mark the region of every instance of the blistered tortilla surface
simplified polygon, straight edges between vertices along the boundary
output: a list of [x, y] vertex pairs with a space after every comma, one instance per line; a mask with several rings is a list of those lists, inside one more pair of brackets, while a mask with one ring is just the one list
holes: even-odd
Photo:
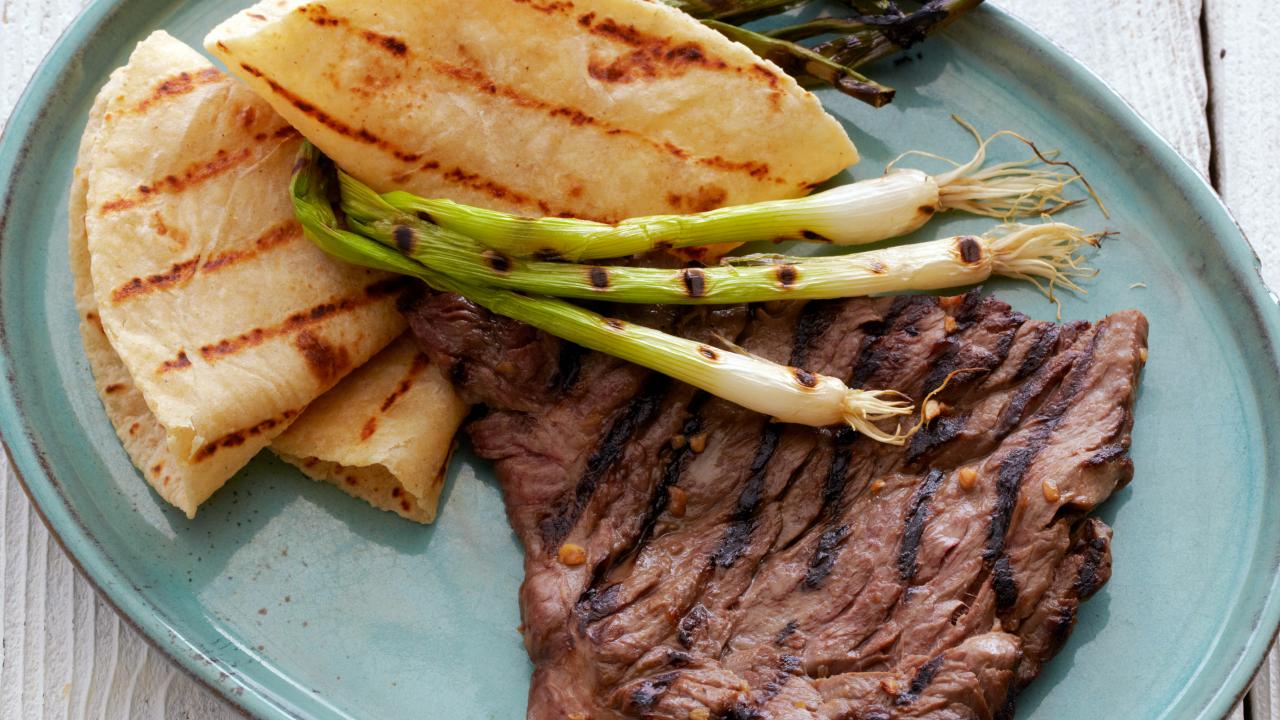
[[193, 517], [197, 507], [319, 396], [401, 334], [404, 324], [394, 307], [396, 280], [336, 262], [307, 242], [293, 217], [287, 187], [300, 137], [270, 106], [193, 50], [160, 31], [144, 41], [99, 94], [84, 138], [71, 199], [71, 254], [85, 346], [107, 411], [133, 461], [165, 499]]
[[404, 336], [311, 405], [301, 418], [273, 442], [271, 449], [315, 479], [331, 483], [375, 506], [418, 522], [429, 523], [435, 519], [454, 437], [467, 409], [448, 380], [417, 347], [412, 337]]
[[778, 68], [673, 8], [644, 0], [387, 0], [375, 4], [358, 0], [268, 0], [245, 10], [214, 29], [204, 41], [208, 49], [347, 171], [380, 190], [398, 189], [531, 216], [562, 215], [604, 221], [649, 214], [698, 212], [725, 205], [799, 196], [858, 160], [856, 150], [838, 122], [824, 112], [818, 100]]

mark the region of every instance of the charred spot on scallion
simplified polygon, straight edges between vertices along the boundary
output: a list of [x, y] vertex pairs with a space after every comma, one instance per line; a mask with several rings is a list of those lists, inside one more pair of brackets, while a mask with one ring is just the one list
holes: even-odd
[[814, 374], [806, 370], [799, 368], [792, 369], [797, 381], [804, 387], [809, 388], [813, 388], [817, 386], [817, 380]]
[[488, 250], [483, 253], [483, 258], [494, 271], [500, 274], [506, 274], [511, 271], [512, 263], [512, 259], [504, 254], [493, 250]]
[[610, 284], [609, 273], [606, 268], [598, 266], [588, 266], [588, 275], [592, 288], [599, 290], [607, 290]]
[[414, 248], [413, 241], [413, 232], [411, 228], [403, 225], [397, 225], [393, 231], [393, 238], [398, 249], [405, 254], [411, 254]]
[[960, 257], [963, 262], [970, 264], [974, 264], [982, 261], [982, 248], [977, 239], [971, 236], [963, 236], [958, 239], [957, 246]]
[[691, 298], [695, 299], [705, 297], [707, 290], [706, 276], [704, 271], [698, 268], [688, 268], [680, 271], [680, 279], [684, 286], [687, 295]]

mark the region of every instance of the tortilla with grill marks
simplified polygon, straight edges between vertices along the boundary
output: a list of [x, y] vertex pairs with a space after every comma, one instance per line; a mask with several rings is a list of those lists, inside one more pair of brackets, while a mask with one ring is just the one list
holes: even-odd
[[[379, 190], [398, 189], [526, 215], [564, 215], [609, 222], [637, 215], [708, 210], [720, 206], [799, 196], [858, 160], [856, 150], [837, 121], [825, 113], [817, 99], [774, 65], [673, 8], [641, 0], [579, 0], [552, 2], [521, 0], [389, 0], [385, 2], [269, 0], [240, 13], [211, 31], [206, 47], [344, 169]], [[323, 46], [320, 57], [308, 49]]]
[[421, 353], [412, 337], [404, 336], [311, 405], [305, 414], [271, 444], [272, 451], [316, 480], [328, 482], [378, 508], [420, 523], [434, 523], [455, 434], [468, 408], [456, 394], [450, 381]]
[[190, 48], [160, 31], [139, 45], [124, 68], [117, 70], [97, 99], [83, 142], [71, 203], [71, 251], [84, 342], [106, 409], [133, 461], [164, 499], [194, 517], [197, 507], [287, 427], [318, 397], [400, 335], [405, 325], [394, 306], [401, 280], [336, 262], [305, 239], [294, 218], [287, 187], [301, 137], [263, 101]]

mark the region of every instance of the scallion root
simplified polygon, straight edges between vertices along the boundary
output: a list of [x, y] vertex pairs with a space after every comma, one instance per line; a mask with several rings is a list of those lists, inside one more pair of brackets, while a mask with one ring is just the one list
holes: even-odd
[[[1050, 215], [1078, 204], [1081, 200], [1066, 198], [1065, 190], [1078, 181], [1106, 214], [1106, 210], [1088, 182], [1074, 165], [1057, 159], [1056, 153], [1043, 153], [1034, 142], [1015, 132], [1007, 130], [998, 132], [984, 139], [972, 125], [960, 118], [953, 116], [954, 120], [973, 135], [978, 144], [975, 154], [967, 163], [959, 164], [936, 155], [915, 151], [907, 153], [890, 163], [891, 172], [903, 158], [917, 156], [944, 161], [954, 166], [952, 170], [934, 175], [939, 191], [940, 209], [1006, 219], [1025, 216]], [[988, 149], [993, 142], [1004, 137], [1013, 138], [1027, 145], [1033, 152], [1032, 158], [986, 165]]]
[[877, 424], [891, 419], [909, 416], [915, 412], [915, 405], [908, 397], [896, 391], [882, 390], [871, 391], [850, 389], [842, 402], [842, 414], [844, 422], [858, 432], [878, 442], [894, 445], [903, 445], [911, 435], [912, 431], [904, 431], [900, 425], [891, 433], [881, 430]]
[[1079, 228], [1063, 223], [1047, 222], [1039, 225], [1006, 225], [994, 231], [989, 247], [993, 255], [993, 269], [996, 274], [1029, 281], [1050, 299], [1054, 299], [1054, 287], [1062, 286], [1083, 294], [1088, 292], [1075, 281], [1096, 276], [1097, 270], [1083, 266], [1083, 259], [1077, 252], [1085, 246], [1097, 247], [1102, 236], [1098, 234], [1087, 234]]

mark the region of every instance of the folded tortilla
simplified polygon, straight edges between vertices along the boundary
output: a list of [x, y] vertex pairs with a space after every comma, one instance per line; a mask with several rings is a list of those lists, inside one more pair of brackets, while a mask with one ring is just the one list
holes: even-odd
[[199, 505], [287, 427], [317, 398], [403, 333], [404, 321], [394, 307], [399, 280], [333, 260], [305, 239], [293, 215], [287, 187], [300, 137], [271, 107], [189, 47], [161, 32], [138, 45], [127, 66], [116, 71], [97, 99], [82, 144], [71, 204], [71, 255], [84, 342], [106, 409], [130, 456], [159, 494], [193, 518]]
[[858, 160], [856, 150], [838, 122], [824, 112], [818, 100], [779, 68], [673, 8], [645, 0], [386, 0], [374, 3], [361, 0], [268, 0], [245, 10], [214, 29], [205, 40], [206, 47], [344, 169], [379, 190], [395, 189], [533, 216], [571, 216], [608, 222], [638, 215], [703, 211], [725, 205], [799, 196]]
[[270, 449], [311, 477], [335, 485], [381, 509], [421, 523], [434, 522], [454, 436], [467, 410], [447, 378], [420, 352], [412, 336], [404, 336], [311, 405], [299, 420], [273, 442]]

